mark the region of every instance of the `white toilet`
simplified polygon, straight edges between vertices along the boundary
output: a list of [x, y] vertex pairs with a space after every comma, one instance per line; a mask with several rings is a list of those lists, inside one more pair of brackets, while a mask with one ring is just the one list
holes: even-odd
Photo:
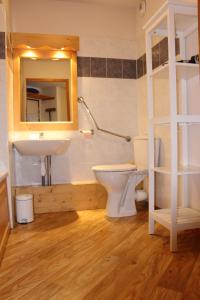
[[[148, 173], [147, 169], [148, 167], [148, 140], [146, 136], [139, 136], [134, 138], [133, 145], [134, 143], [134, 149], [135, 165], [131, 164], [107, 165], [103, 165], [95, 166], [91, 169], [94, 171], [97, 181], [103, 185], [106, 189], [108, 193], [108, 197], [106, 211], [107, 216], [112, 217], [120, 217], [131, 216], [137, 214], [135, 202], [136, 197], [135, 188], [140, 182], [144, 180]], [[156, 154], [155, 161], [157, 166], [158, 161], [159, 149], [159, 140], [156, 140]]]

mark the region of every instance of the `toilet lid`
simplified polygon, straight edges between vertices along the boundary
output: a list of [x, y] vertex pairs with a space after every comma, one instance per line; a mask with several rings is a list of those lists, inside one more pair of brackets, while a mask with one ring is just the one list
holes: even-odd
[[92, 167], [92, 170], [95, 171], [109, 171], [107, 172], [111, 171], [115, 172], [116, 171], [127, 171], [136, 170], [136, 166], [132, 164], [115, 164], [111, 165], [100, 165]]

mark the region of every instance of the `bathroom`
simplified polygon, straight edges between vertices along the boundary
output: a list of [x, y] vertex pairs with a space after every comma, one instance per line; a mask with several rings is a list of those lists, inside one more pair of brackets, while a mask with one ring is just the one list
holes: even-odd
[[[106, 206], [108, 197], [106, 189], [98, 182], [92, 169], [93, 166], [135, 164], [135, 156], [133, 144], [135, 137], [145, 138], [149, 135], [147, 75], [146, 61], [145, 26], [152, 16], [157, 13], [167, 1], [163, 0], [42, 0], [1, 0], [0, 5], [0, 66], [1, 70], [0, 89], [0, 168], [1, 182], [6, 179], [9, 217], [9, 226], [6, 234], [0, 229], [0, 234], [4, 234], [0, 244], [0, 259], [2, 255], [0, 271], [0, 299], [157, 299], [190, 298], [190, 292], [194, 291], [191, 299], [200, 299], [199, 287], [195, 280], [198, 276], [200, 228], [180, 232], [178, 236], [178, 252], [170, 253], [170, 232], [156, 223], [155, 235], [148, 235], [148, 205], [146, 193], [149, 199], [149, 185], [147, 173], [143, 173], [137, 189], [146, 191], [142, 195], [146, 200], [136, 203], [137, 213], [116, 218], [109, 216]], [[74, 124], [46, 123], [29, 125], [16, 123], [17, 113], [16, 75], [13, 68], [14, 44], [19, 43], [14, 33], [24, 33], [23, 38], [27, 41], [28, 34], [36, 35], [40, 44], [39, 35], [51, 35], [50, 44], [43, 40], [40, 47], [55, 45], [57, 41], [55, 35], [74, 37], [77, 59], [76, 89], [73, 93]], [[51, 155], [51, 177], [49, 185], [43, 186], [41, 178], [41, 156], [24, 156], [13, 146], [13, 142], [23, 140], [27, 141], [39, 137], [46, 139], [70, 139], [66, 151], [60, 155]], [[178, 176], [179, 203], [183, 196], [189, 194], [189, 207], [200, 211], [198, 182], [199, 174], [197, 170], [189, 176]], [[34, 199], [34, 222], [26, 224], [17, 224], [16, 219], [16, 196], [21, 194], [32, 194]], [[170, 199], [170, 176], [157, 172], [155, 182], [156, 206], [163, 209], [169, 207]], [[168, 126], [160, 126], [156, 132], [159, 142], [159, 166], [164, 167], [170, 163], [170, 131]], [[189, 125], [189, 165], [199, 167], [199, 126], [198, 122]], [[155, 69], [166, 63], [167, 49], [167, 39], [154, 36], [153, 41], [153, 64]], [[157, 112], [163, 117], [169, 113], [169, 86], [167, 80], [163, 79], [155, 86], [156, 101], [162, 94], [162, 106], [156, 105]], [[198, 117], [200, 106], [196, 98], [199, 93], [198, 65], [195, 76], [190, 79], [187, 88], [191, 113]], [[187, 60], [198, 53], [198, 28], [188, 36], [186, 43]], [[77, 97], [82, 97], [89, 108], [99, 128], [116, 133], [122, 137], [103, 132], [97, 129], [84, 104], [77, 101]], [[176, 41], [176, 60], [184, 59], [180, 50], [180, 41]], [[193, 6], [198, 4], [196, 0], [173, 0]], [[185, 130], [184, 125], [178, 129], [179, 133]], [[189, 273], [193, 274], [193, 281], [188, 279]], [[130, 136], [132, 141], [127, 141], [124, 137]], [[64, 46], [60, 42], [59, 51]], [[136, 172], [134, 168], [128, 171]], [[184, 273], [179, 271], [184, 267]]]

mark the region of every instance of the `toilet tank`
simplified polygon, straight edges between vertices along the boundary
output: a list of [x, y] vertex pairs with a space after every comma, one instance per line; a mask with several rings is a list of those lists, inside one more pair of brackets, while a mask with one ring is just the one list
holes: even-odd
[[[148, 137], [146, 136], [137, 136], [133, 138], [134, 152], [134, 162], [138, 170], [139, 169], [148, 169]], [[160, 141], [159, 139], [155, 139], [155, 166], [158, 166], [159, 153], [159, 149]]]

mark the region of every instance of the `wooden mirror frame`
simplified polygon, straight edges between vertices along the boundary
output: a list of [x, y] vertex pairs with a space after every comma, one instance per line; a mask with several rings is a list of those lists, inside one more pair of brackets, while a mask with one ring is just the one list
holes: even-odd
[[[13, 54], [14, 80], [14, 129], [18, 131], [33, 131], [68, 130], [78, 130], [77, 93], [77, 58], [76, 51], [64, 50], [60, 50], [61, 48], [60, 46], [59, 50], [49, 50], [50, 46], [41, 47], [41, 49], [36, 49], [29, 46], [24, 46], [31, 44], [27, 42], [24, 42], [23, 46], [16, 47], [16, 49], [14, 45]], [[21, 121], [21, 97], [20, 74], [20, 58], [29, 58], [31, 57], [35, 57], [39, 59], [53, 59], [57, 58], [66, 59], [70, 59], [70, 69], [71, 73], [70, 82], [70, 94], [71, 116], [71, 122], [25, 122]], [[36, 37], [36, 34], [32, 35], [32, 36]], [[56, 38], [56, 36], [53, 37]]]

